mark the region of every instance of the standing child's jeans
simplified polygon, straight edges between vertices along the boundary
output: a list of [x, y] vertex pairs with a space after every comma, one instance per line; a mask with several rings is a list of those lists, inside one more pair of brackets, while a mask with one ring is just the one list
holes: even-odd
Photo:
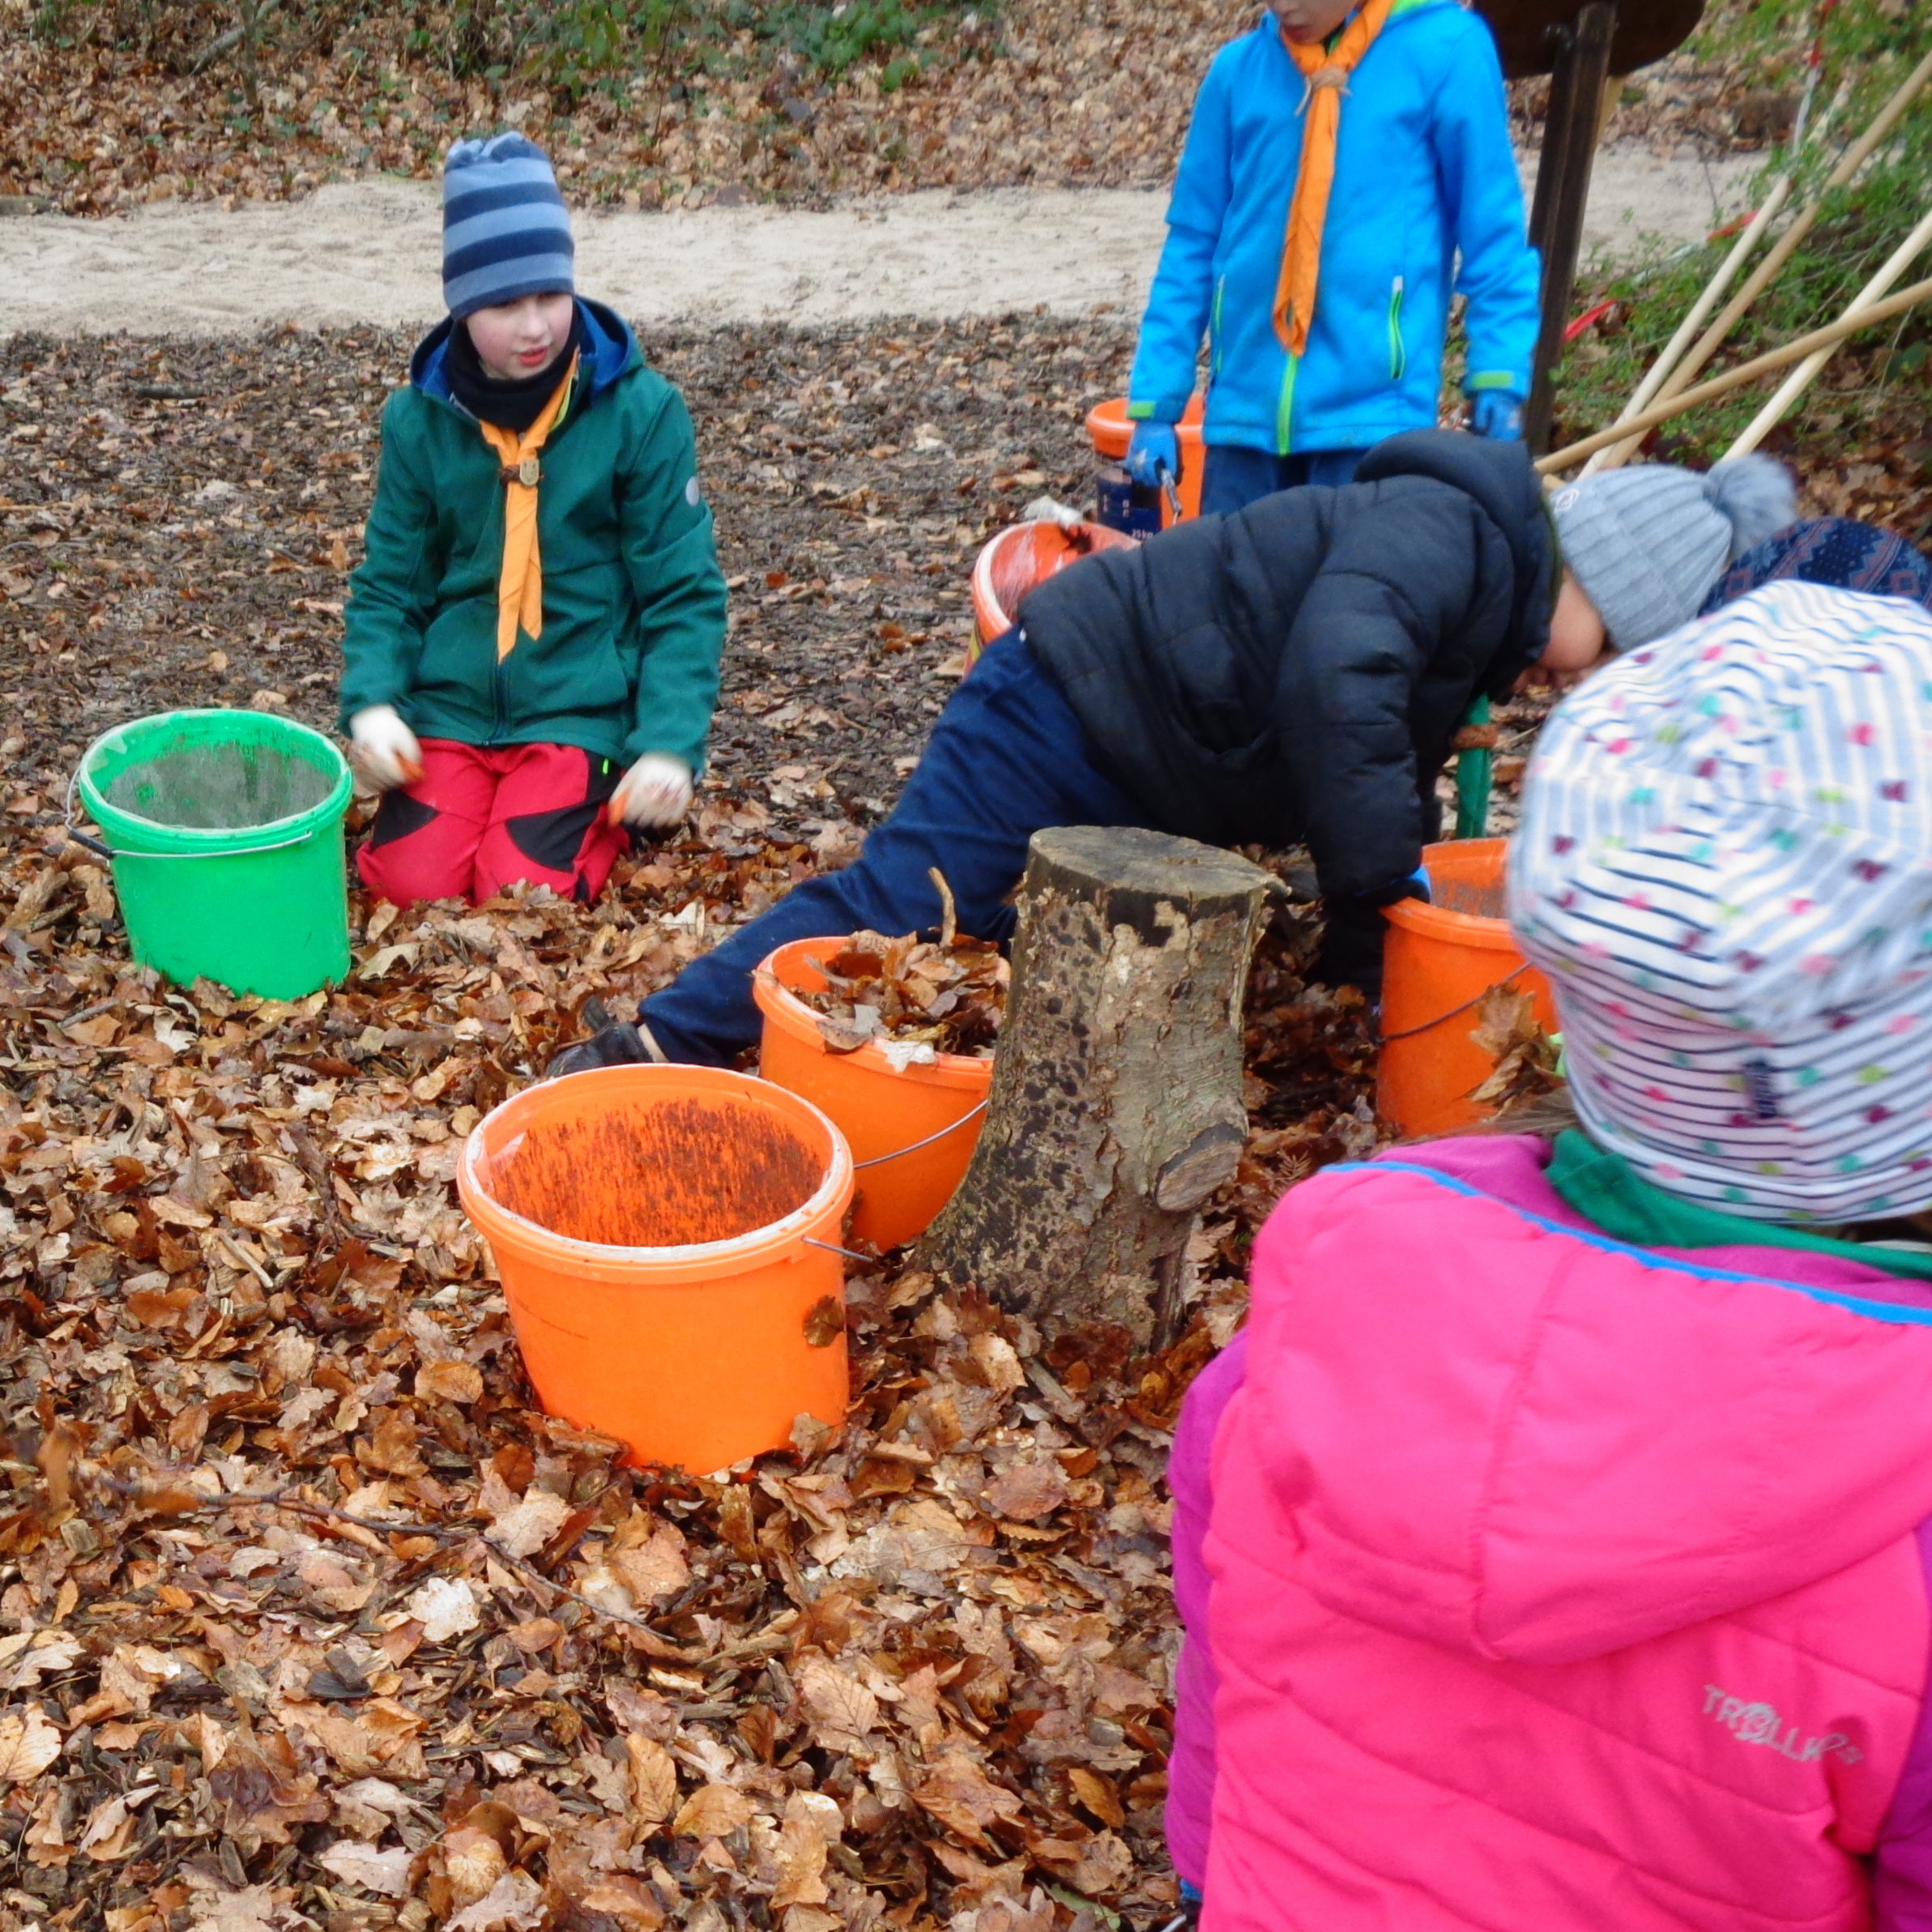
[[422, 778], [383, 795], [370, 838], [356, 855], [360, 876], [372, 894], [399, 903], [463, 897], [478, 903], [514, 883], [540, 884], [587, 903], [600, 893], [617, 855], [627, 847], [628, 833], [607, 822], [604, 808], [622, 773], [616, 762], [569, 746], [540, 743], [484, 748], [445, 739], [422, 738]]
[[1366, 448], [1307, 452], [1279, 458], [1267, 451], [1237, 446], [1217, 444], [1205, 446], [1201, 505], [1202, 514], [1230, 514], [1243, 509], [1260, 498], [1282, 490], [1307, 485], [1340, 487], [1351, 483]]
[[1142, 825], [1148, 822], [1131, 799], [1091, 764], [1077, 718], [1016, 631], [995, 641], [940, 713], [919, 762], [889, 817], [872, 830], [854, 865], [801, 885], [642, 1003], [640, 1016], [663, 1052], [673, 1061], [727, 1065], [758, 1040], [761, 1021], [752, 994], [752, 973], [771, 950], [795, 939], [841, 936], [867, 928], [896, 936], [937, 924], [942, 902], [929, 874], [936, 868], [955, 896], [959, 931], [982, 939], [1004, 939], [1013, 926], [1009, 897], [1024, 871], [1030, 836], [1044, 827], [1074, 825]]

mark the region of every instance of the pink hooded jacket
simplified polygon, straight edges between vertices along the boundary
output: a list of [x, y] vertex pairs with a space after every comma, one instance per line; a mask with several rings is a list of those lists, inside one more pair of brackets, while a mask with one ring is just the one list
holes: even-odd
[[1205, 1932], [1932, 1932], [1932, 1723], [1927, 1723], [1932, 1494], [1932, 1290], [1836, 1256], [1765, 1246], [1649, 1251], [1611, 1241], [1550, 1187], [1540, 1141], [1490, 1137], [1436, 1144], [1316, 1175], [1283, 1200], [1256, 1245], [1249, 1329], [1192, 1391], [1175, 1452], [1176, 1593], [1187, 1624], [1168, 1815], [1177, 1870], [1205, 1888]]

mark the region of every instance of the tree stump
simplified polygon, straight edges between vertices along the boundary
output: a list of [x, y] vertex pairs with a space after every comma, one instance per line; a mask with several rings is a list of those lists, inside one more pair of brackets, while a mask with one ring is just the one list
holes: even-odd
[[1178, 1329], [1185, 1252], [1202, 1203], [1235, 1172], [1247, 1134], [1243, 1098], [1243, 1001], [1250, 957], [1276, 881], [1239, 856], [1191, 841], [1133, 829], [1083, 827], [1043, 830], [1034, 836], [1018, 902], [1012, 979], [984, 1127], [962, 1184], [920, 1245], [916, 1263], [954, 1284], [970, 1284], [1052, 1329], [1094, 1320], [1123, 1324], [1142, 1346], [1162, 1344]]

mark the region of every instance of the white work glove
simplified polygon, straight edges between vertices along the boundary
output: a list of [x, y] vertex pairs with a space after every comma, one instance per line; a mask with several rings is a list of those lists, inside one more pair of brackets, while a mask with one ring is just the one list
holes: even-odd
[[389, 790], [420, 779], [422, 771], [420, 748], [417, 738], [393, 706], [381, 704], [355, 713], [351, 720], [351, 736], [356, 761], [367, 778], [380, 790]]
[[667, 828], [684, 819], [694, 795], [691, 770], [681, 761], [665, 754], [649, 753], [639, 757], [624, 774], [608, 804], [609, 822], [652, 830]]

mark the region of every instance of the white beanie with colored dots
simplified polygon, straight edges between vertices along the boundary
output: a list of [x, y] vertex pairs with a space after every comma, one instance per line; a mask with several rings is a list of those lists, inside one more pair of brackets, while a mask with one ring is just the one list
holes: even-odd
[[1563, 702], [1544, 730], [1529, 773], [1509, 871], [1509, 914], [1526, 953], [1551, 976], [1576, 1105], [1590, 1134], [1665, 1191], [1757, 1220], [1827, 1225], [1905, 1214], [1932, 1206], [1932, 613], [1903, 602], [1785, 580], [1766, 586], [1608, 666]]

